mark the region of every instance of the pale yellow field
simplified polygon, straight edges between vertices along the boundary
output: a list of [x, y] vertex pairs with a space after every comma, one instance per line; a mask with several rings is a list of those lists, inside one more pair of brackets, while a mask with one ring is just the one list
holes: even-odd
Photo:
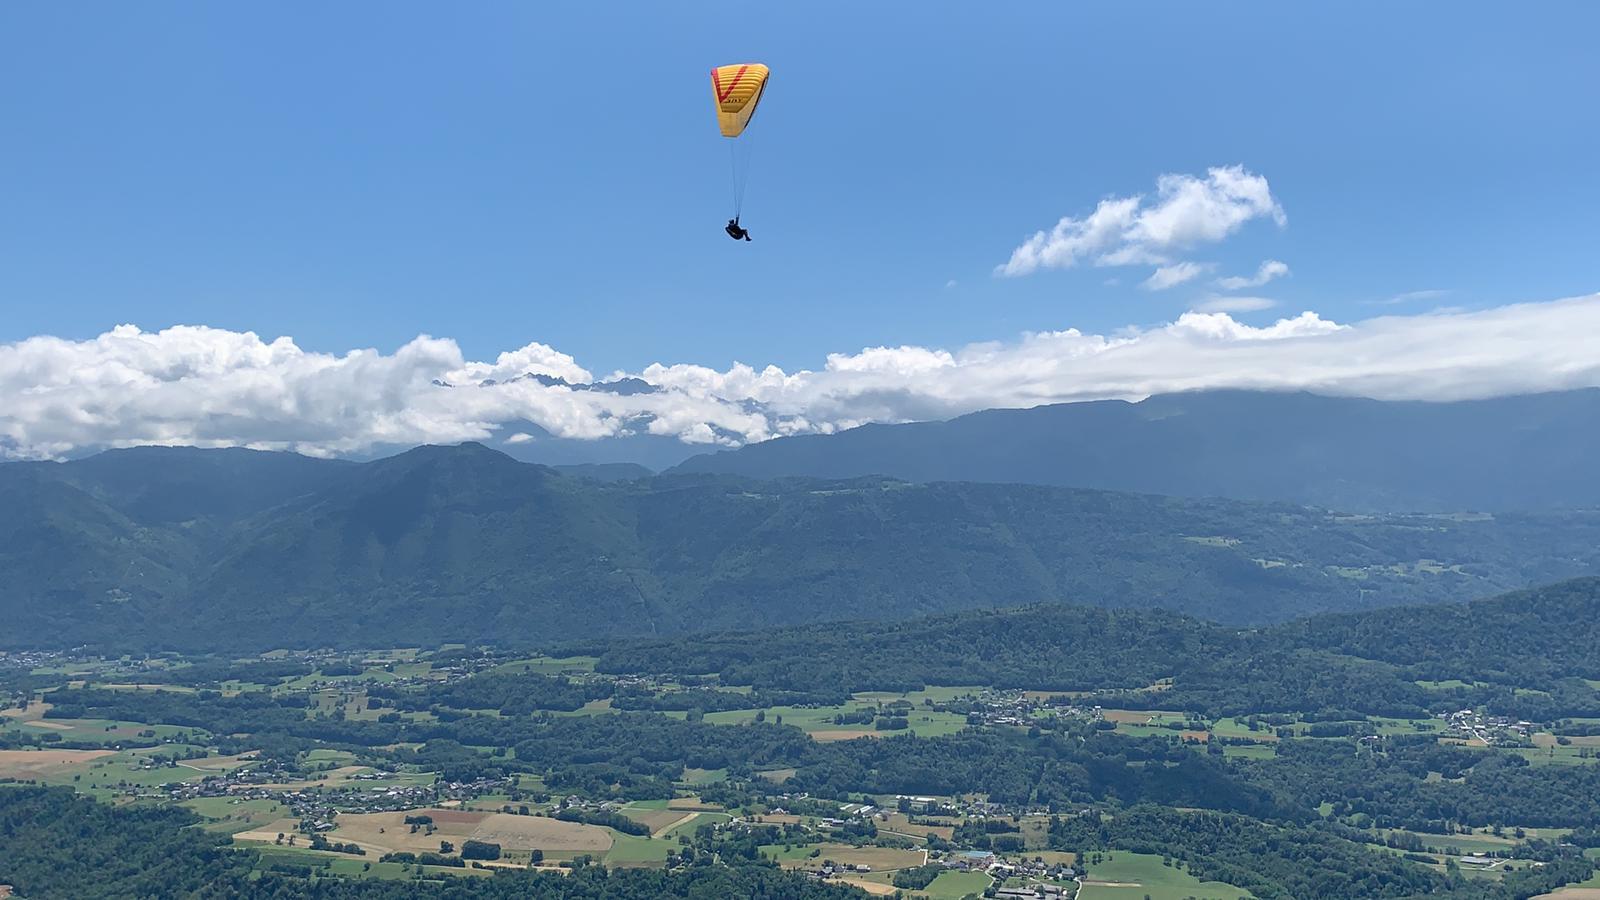
[[934, 834], [945, 840], [952, 840], [954, 831], [954, 826], [926, 825], [912, 823], [906, 815], [897, 813], [890, 816], [886, 822], [882, 824], [880, 828], [899, 833], [925, 836], [929, 834]]
[[763, 824], [800, 824], [805, 821], [802, 817], [791, 814], [761, 814], [755, 817], [756, 821]]
[[502, 844], [505, 849], [518, 850], [538, 849], [558, 853], [600, 853], [610, 849], [613, 843], [612, 834], [597, 826], [566, 822], [550, 818], [497, 813], [480, 823], [470, 836], [477, 840]]
[[24, 708], [8, 708], [0, 711], [0, 717], [10, 718], [22, 720], [35, 720], [41, 718], [52, 706], [42, 701], [34, 701]]
[[27, 779], [40, 778], [60, 774], [92, 760], [114, 754], [112, 750], [0, 750], [0, 777]]
[[897, 893], [898, 889], [889, 884], [869, 881], [859, 878], [848, 876], [841, 876], [834, 879], [840, 883], [847, 884], [861, 889], [869, 894], [880, 896], [888, 896]]
[[[1557, 738], [1554, 734], [1543, 732], [1532, 735], [1532, 742], [1535, 747], [1542, 749], [1547, 749], [1559, 746]], [[1579, 747], [1600, 747], [1600, 735], [1593, 735], [1589, 736], [1577, 736], [1566, 738], [1569, 742], [1568, 746]]]
[[[441, 841], [447, 840], [459, 846], [466, 838], [495, 843], [508, 850], [540, 849], [549, 854], [602, 853], [611, 848], [613, 841], [609, 832], [600, 827], [542, 817], [443, 809], [426, 809], [403, 812], [340, 815], [335, 821], [337, 827], [328, 835], [331, 840], [353, 841], [364, 846], [385, 851], [437, 852]], [[433, 817], [435, 829], [431, 836], [421, 828], [413, 834], [403, 818], [425, 814]]]
[[651, 836], [654, 838], [660, 838], [664, 836], [669, 832], [682, 825], [686, 825], [701, 816], [699, 812], [688, 812], [677, 819], [654, 829]]
[[672, 799], [668, 803], [668, 809], [673, 810], [709, 812], [714, 811], [719, 812], [724, 811], [724, 807], [716, 804], [706, 803], [696, 796], [686, 796]]
[[672, 825], [692, 814], [688, 811], [667, 809], [663, 810], [639, 809], [625, 809], [621, 811], [623, 815], [648, 827], [655, 832]]
[[297, 835], [297, 846], [306, 846], [309, 840], [308, 836], [296, 834], [299, 822], [298, 818], [280, 818], [255, 829], [237, 833], [233, 837], [236, 842], [260, 841], [272, 844], [276, 839], [278, 834], [291, 835]]

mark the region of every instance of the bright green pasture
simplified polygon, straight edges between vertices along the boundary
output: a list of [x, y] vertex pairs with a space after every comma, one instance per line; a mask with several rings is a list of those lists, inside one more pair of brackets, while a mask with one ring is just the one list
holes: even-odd
[[1147, 895], [1152, 900], [1184, 900], [1189, 897], [1204, 900], [1235, 900], [1251, 896], [1248, 891], [1219, 882], [1203, 882], [1175, 866], [1163, 866], [1161, 856], [1113, 850], [1102, 863], [1089, 865], [1087, 881], [1112, 883], [1118, 886], [1085, 883], [1077, 900], [1140, 900]]
[[898, 731], [875, 731], [872, 723], [835, 724], [834, 717], [839, 714], [849, 712], [865, 704], [852, 703], [847, 705], [819, 707], [799, 707], [787, 706], [773, 707], [762, 710], [732, 710], [707, 713], [704, 718], [706, 722], [714, 724], [747, 724], [755, 721], [758, 712], [764, 712], [766, 722], [777, 722], [780, 717], [783, 724], [795, 726], [812, 735], [846, 731], [862, 731], [884, 736], [906, 733], [927, 737], [953, 734], [966, 727], [966, 718], [958, 714], [915, 707], [908, 712], [909, 728]]
[[988, 875], [982, 872], [965, 872], [952, 870], [941, 873], [926, 889], [927, 896], [936, 900], [958, 900], [971, 894], [981, 895], [984, 890], [988, 888], [992, 880]]
[[787, 846], [778, 844], [763, 845], [758, 848], [762, 856], [778, 862], [788, 862], [804, 860], [810, 858], [813, 851], [817, 849], [817, 844], [792, 844]]
[[657, 839], [626, 834], [610, 829], [613, 839], [613, 846], [601, 857], [608, 866], [633, 867], [658, 866], [663, 864], [668, 854], [678, 849], [679, 845], [676, 840], [667, 838]]
[[69, 785], [81, 792], [103, 800], [131, 790], [152, 790], [166, 784], [196, 782], [216, 772], [206, 772], [182, 766], [168, 767], [142, 768], [141, 764], [149, 755], [163, 751], [168, 748], [141, 748], [134, 750], [126, 750], [64, 769], [44, 780], [51, 783]]
[[265, 824], [290, 815], [288, 808], [274, 801], [261, 799], [245, 800], [223, 797], [206, 797], [185, 801], [181, 804], [190, 808], [207, 820], [202, 826], [208, 830], [236, 833], [251, 830]]
[[571, 711], [550, 711], [549, 714], [556, 717], [585, 716], [611, 714], [617, 711], [612, 707], [610, 698], [603, 698], [587, 702], [579, 709]]
[[556, 675], [565, 673], [592, 672], [599, 657], [588, 656], [558, 657], [536, 657], [513, 660], [493, 667], [489, 671], [495, 673], [521, 673], [526, 672], [549, 675]]
[[70, 719], [45, 718], [18, 722], [15, 727], [29, 734], [59, 735], [62, 740], [102, 744], [115, 744], [133, 740], [161, 739], [190, 734], [206, 735], [202, 730], [177, 726], [92, 718]]

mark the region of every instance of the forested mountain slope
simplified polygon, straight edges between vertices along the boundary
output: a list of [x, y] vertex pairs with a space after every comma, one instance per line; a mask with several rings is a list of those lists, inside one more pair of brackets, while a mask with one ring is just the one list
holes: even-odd
[[847, 694], [867, 690], [916, 690], [928, 685], [980, 685], [1018, 689], [1096, 692], [1110, 706], [1189, 710], [1215, 717], [1251, 713], [1353, 711], [1369, 715], [1425, 716], [1434, 711], [1481, 706], [1500, 713], [1542, 721], [1563, 716], [1600, 716], [1600, 578], [1584, 578], [1468, 603], [1321, 615], [1262, 629], [1239, 630], [1162, 610], [1110, 610], [1056, 604], [940, 615], [902, 622], [823, 623], [779, 629], [628, 641], [567, 649], [599, 653], [598, 670], [615, 674], [673, 673], [680, 676], [715, 675], [720, 686], [751, 686], [757, 690]]
[[1178, 495], [1290, 501], [1358, 512], [1521, 510], [1600, 506], [1600, 467], [1591, 463], [1600, 448], [1600, 389], [1457, 402], [1394, 402], [1293, 393], [1222, 391], [1153, 396], [1141, 402], [1100, 401], [978, 412], [947, 421], [865, 426], [835, 434], [789, 437], [691, 458], [673, 471], [730, 473], [763, 478], [794, 476], [845, 478], [877, 474], [918, 481], [1016, 482]]
[[84, 642], [199, 649], [488, 641], [542, 644], [570, 637], [666, 634], [845, 619], [895, 619], [942, 611], [1059, 601], [1101, 606], [1166, 608], [1232, 624], [1279, 621], [1310, 613], [1473, 597], [1600, 571], [1600, 513], [1475, 516], [1346, 516], [1290, 505], [1190, 499], [1022, 485], [789, 479], [761, 482], [726, 476], [676, 476], [612, 483], [568, 476], [470, 445], [422, 448], [371, 463], [340, 463], [241, 451], [149, 450], [69, 464], [0, 464], [0, 609], [9, 646], [68, 646]]

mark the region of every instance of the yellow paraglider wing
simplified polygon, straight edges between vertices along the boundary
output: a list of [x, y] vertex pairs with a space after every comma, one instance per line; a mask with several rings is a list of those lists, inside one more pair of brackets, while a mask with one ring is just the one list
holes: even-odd
[[733, 138], [741, 134], [747, 126], [759, 103], [769, 75], [769, 69], [766, 65], [751, 63], [715, 67], [710, 71], [720, 130], [724, 137]]

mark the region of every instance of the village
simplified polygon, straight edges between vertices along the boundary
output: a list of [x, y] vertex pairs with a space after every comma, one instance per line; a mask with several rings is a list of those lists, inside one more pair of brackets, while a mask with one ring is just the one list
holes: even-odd
[[1528, 721], [1514, 720], [1505, 716], [1490, 715], [1474, 709], [1468, 708], [1439, 715], [1445, 724], [1446, 734], [1450, 737], [1479, 742], [1486, 746], [1530, 746], [1530, 738], [1537, 728], [1536, 724]]

